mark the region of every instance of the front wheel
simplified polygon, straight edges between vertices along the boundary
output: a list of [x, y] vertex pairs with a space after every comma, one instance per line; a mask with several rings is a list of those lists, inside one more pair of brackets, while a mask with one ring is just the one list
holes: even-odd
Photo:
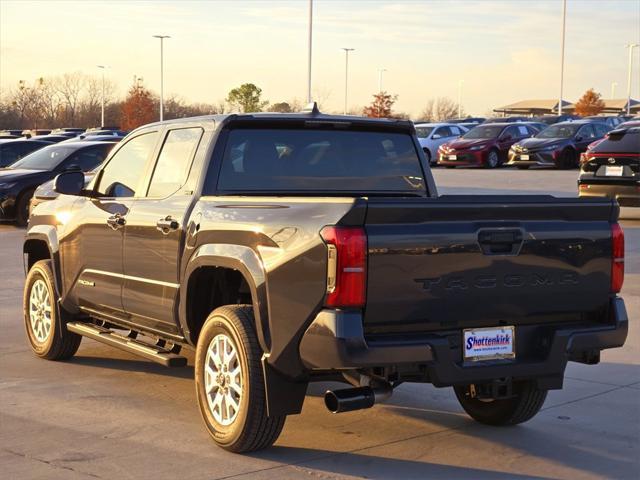
[[528, 421], [538, 413], [543, 405], [547, 395], [547, 390], [538, 390], [533, 382], [527, 381], [513, 385], [513, 397], [504, 399], [482, 399], [475, 396], [473, 386], [460, 386], [454, 387], [456, 397], [467, 414], [480, 423], [497, 426], [505, 426], [514, 425]]
[[263, 373], [261, 363], [262, 351], [255, 336], [253, 309], [248, 304], [219, 307], [209, 315], [201, 331], [196, 348], [195, 371], [196, 391], [199, 407], [206, 427], [215, 442], [224, 449], [238, 453], [253, 451], [269, 447], [276, 441], [281, 432], [287, 416], [267, 417], [267, 411]]
[[50, 360], [64, 360], [72, 357], [78, 349], [81, 342], [81, 336], [67, 330], [66, 321], [70, 315], [56, 302], [54, 277], [50, 260], [42, 260], [35, 263], [30, 269], [26, 279], [23, 300], [23, 311], [25, 327], [28, 340], [33, 351], [37, 356]]
[[487, 158], [485, 164], [485, 168], [489, 168], [491, 169], [496, 168], [499, 164], [500, 163], [499, 159], [499, 155], [497, 150], [493, 149], [488, 153]]

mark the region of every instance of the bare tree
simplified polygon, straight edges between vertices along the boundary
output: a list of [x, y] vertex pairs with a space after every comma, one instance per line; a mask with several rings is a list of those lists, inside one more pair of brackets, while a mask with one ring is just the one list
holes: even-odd
[[57, 78], [55, 84], [56, 90], [62, 98], [65, 109], [65, 119], [71, 126], [75, 126], [76, 122], [76, 117], [83, 90], [86, 86], [88, 77], [80, 72], [74, 72], [72, 73], [67, 73], [62, 76]]
[[[428, 100], [420, 116], [420, 120], [426, 122], [441, 122], [458, 116], [458, 105], [454, 101], [447, 97], [438, 97], [440, 98]], [[464, 113], [461, 108], [462, 117]]]

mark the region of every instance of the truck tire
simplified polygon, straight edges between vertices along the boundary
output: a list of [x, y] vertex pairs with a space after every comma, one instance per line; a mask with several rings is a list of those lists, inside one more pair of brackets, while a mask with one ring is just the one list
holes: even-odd
[[196, 393], [201, 414], [208, 431], [216, 443], [225, 450], [238, 453], [254, 451], [269, 447], [277, 440], [284, 426], [286, 416], [268, 417], [261, 357], [263, 353], [258, 343], [254, 330], [253, 308], [249, 305], [231, 305], [218, 308], [211, 313], [205, 322], [198, 339], [196, 351], [195, 368]]
[[514, 397], [506, 399], [484, 400], [471, 397], [469, 386], [454, 387], [455, 393], [461, 405], [468, 415], [480, 423], [497, 426], [507, 426], [514, 425], [528, 421], [536, 415], [543, 405], [547, 395], [547, 390], [538, 390], [533, 382], [528, 381], [514, 384]]
[[54, 275], [51, 266], [51, 260], [40, 260], [33, 265], [29, 271], [26, 280], [23, 298], [23, 313], [27, 338], [34, 353], [39, 357], [50, 360], [65, 360], [71, 358], [77, 351], [81, 342], [81, 336], [67, 330], [66, 323], [70, 317], [57, 302], [55, 291]]

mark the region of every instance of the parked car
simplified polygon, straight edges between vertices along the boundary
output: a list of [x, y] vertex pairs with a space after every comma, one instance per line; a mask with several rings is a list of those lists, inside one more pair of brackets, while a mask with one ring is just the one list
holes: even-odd
[[531, 126], [539, 132], [546, 129], [549, 125], [545, 123], [541, 122], [533, 121], [529, 121], [531, 122], [526, 122], [527, 125]]
[[31, 139], [34, 140], [39, 140], [46, 141], [52, 143], [58, 143], [64, 141], [69, 140], [70, 137], [65, 135], [49, 134], [45, 135], [40, 135], [32, 136]]
[[546, 115], [535, 117], [532, 120], [550, 125], [563, 122], [567, 122], [575, 120], [581, 119], [581, 117], [577, 115], [569, 114], [565, 114], [561, 115]]
[[558, 123], [550, 126], [533, 137], [521, 140], [513, 145], [509, 151], [509, 164], [521, 169], [526, 169], [533, 165], [550, 166], [557, 168], [574, 168], [578, 166], [580, 154], [586, 150], [589, 144], [603, 137], [608, 131], [606, 124], [587, 120], [579, 120], [575, 121]]
[[438, 150], [438, 164], [451, 168], [458, 166], [482, 166], [488, 168], [495, 168], [506, 162], [508, 158], [508, 152], [513, 143], [539, 133], [534, 127], [524, 123], [515, 125], [511, 123], [485, 123], [474, 128], [458, 139], [443, 144]]
[[598, 122], [605, 123], [610, 130], [615, 128], [625, 120], [618, 116], [601, 116], [597, 115], [595, 116], [591, 116], [583, 117], [584, 120], [589, 120]]
[[80, 142], [76, 144], [56, 144], [47, 146], [28, 155], [14, 163], [8, 168], [0, 170], [0, 220], [10, 221], [15, 220], [18, 225], [26, 225], [29, 215], [29, 203], [35, 189], [41, 184], [53, 178], [58, 174], [67, 170], [74, 170], [87, 171], [93, 169], [102, 162], [115, 143], [103, 142]]
[[487, 118], [482, 124], [499, 123], [511, 123], [524, 122], [528, 122], [534, 120], [530, 117], [520, 116], [507, 116], [503, 117], [499, 117]]
[[[55, 178], [40, 185], [36, 188], [30, 201], [29, 210], [29, 216], [34, 208], [44, 202], [54, 200], [60, 195], [55, 190]], [[89, 172], [84, 172], [84, 179], [85, 189], [94, 177], [96, 172], [99, 167]]]
[[0, 131], [0, 136], [9, 136], [22, 137], [23, 135], [23, 130], [17, 129], [6, 129]]
[[113, 142], [117, 142], [121, 141], [125, 137], [121, 136], [105, 135], [101, 135], [89, 136], [80, 135], [70, 139], [68, 139], [60, 143], [68, 144], [66, 143], [82, 142], [86, 141], [97, 142], [102, 141]]
[[594, 197], [605, 196], [617, 200], [620, 205], [627, 206], [640, 207], [640, 126], [631, 126], [631, 127], [613, 130], [603, 140], [593, 147], [583, 156], [578, 184], [579, 197]]
[[446, 123], [421, 123], [416, 125], [416, 134], [429, 164], [437, 164], [438, 152], [438, 148], [444, 143], [459, 137], [469, 130], [459, 125]]
[[22, 136], [27, 137], [25, 138], [30, 138], [34, 136], [45, 135], [52, 133], [51, 129], [32, 129], [30, 130], [28, 129], [21, 132]]
[[[612, 200], [525, 196], [439, 196], [430, 169], [425, 167], [412, 122], [323, 115], [314, 108], [308, 113], [223, 115], [166, 121], [138, 128], [115, 148], [88, 188], [81, 172], [63, 172], [54, 183], [60, 197], [34, 208], [23, 247], [27, 271], [23, 309], [27, 340], [36, 356], [51, 360], [69, 359], [77, 352], [83, 336], [169, 366], [186, 366], [182, 348], [195, 350], [196, 399], [206, 428], [218, 446], [237, 453], [269, 447], [278, 438], [288, 415], [300, 413], [309, 383], [331, 379], [347, 383], [347, 388], [327, 391], [324, 404], [334, 414], [370, 407], [392, 395], [395, 387], [405, 382], [432, 383], [439, 387], [452, 387], [464, 410], [479, 423], [513, 426], [531, 419], [543, 406], [548, 390], [562, 388], [566, 362], [598, 363], [601, 350], [624, 345], [629, 325], [620, 293], [624, 270], [624, 238]], [[75, 368], [69, 375], [85, 373]]]
[[467, 131], [472, 129], [481, 124], [479, 123], [470, 123], [462, 122], [457, 124], [458, 125], [467, 129]]
[[78, 135], [85, 132], [86, 129], [77, 127], [64, 127], [60, 128], [57, 128], [51, 132], [50, 133], [58, 134], [63, 133], [67, 133], [75, 135]]
[[51, 142], [39, 140], [27, 139], [22, 139], [0, 139], [0, 168], [6, 168], [27, 155], [39, 149], [52, 144]]
[[618, 129], [626, 128], [630, 127], [635, 126], [640, 126], [640, 119], [630, 119], [632, 120], [628, 120], [623, 123], [620, 124], [615, 128]]
[[477, 125], [482, 123], [487, 119], [483, 117], [468, 117], [466, 118], [459, 118], [446, 120], [446, 123], [463, 124], [472, 124]]

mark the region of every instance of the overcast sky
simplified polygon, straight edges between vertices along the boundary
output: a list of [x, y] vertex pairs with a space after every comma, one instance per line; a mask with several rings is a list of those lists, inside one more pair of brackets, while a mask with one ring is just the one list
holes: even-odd
[[[274, 102], [306, 97], [307, 27], [308, 0], [200, 1], [52, 1], [0, 0], [0, 85], [4, 94], [19, 81], [77, 71], [98, 75], [96, 64], [109, 64], [108, 77], [117, 84], [122, 95], [135, 75], [143, 77], [146, 87], [159, 91], [159, 41], [151, 37], [155, 33], [173, 36], [165, 44], [165, 94], [175, 93], [190, 101], [217, 103], [232, 87], [250, 81], [262, 88], [265, 99]], [[488, 109], [524, 99], [554, 98], [558, 95], [562, 0], [448, 1], [440, 0], [400, 1], [314, 0], [313, 91], [325, 101], [326, 109], [342, 110], [344, 90], [344, 55], [340, 47], [356, 48], [350, 58], [350, 107], [367, 104], [378, 87], [378, 69], [385, 68], [383, 88], [399, 96], [396, 110], [418, 115], [429, 98], [444, 96], [457, 99], [459, 80], [463, 80], [462, 103], [468, 113], [483, 115]], [[616, 97], [626, 97], [628, 55], [625, 43], [640, 43], [640, 0], [568, 0], [565, 81], [565, 98], [573, 102], [590, 86], [609, 98], [612, 82], [617, 82]], [[640, 98], [640, 48], [636, 50], [632, 96]]]

